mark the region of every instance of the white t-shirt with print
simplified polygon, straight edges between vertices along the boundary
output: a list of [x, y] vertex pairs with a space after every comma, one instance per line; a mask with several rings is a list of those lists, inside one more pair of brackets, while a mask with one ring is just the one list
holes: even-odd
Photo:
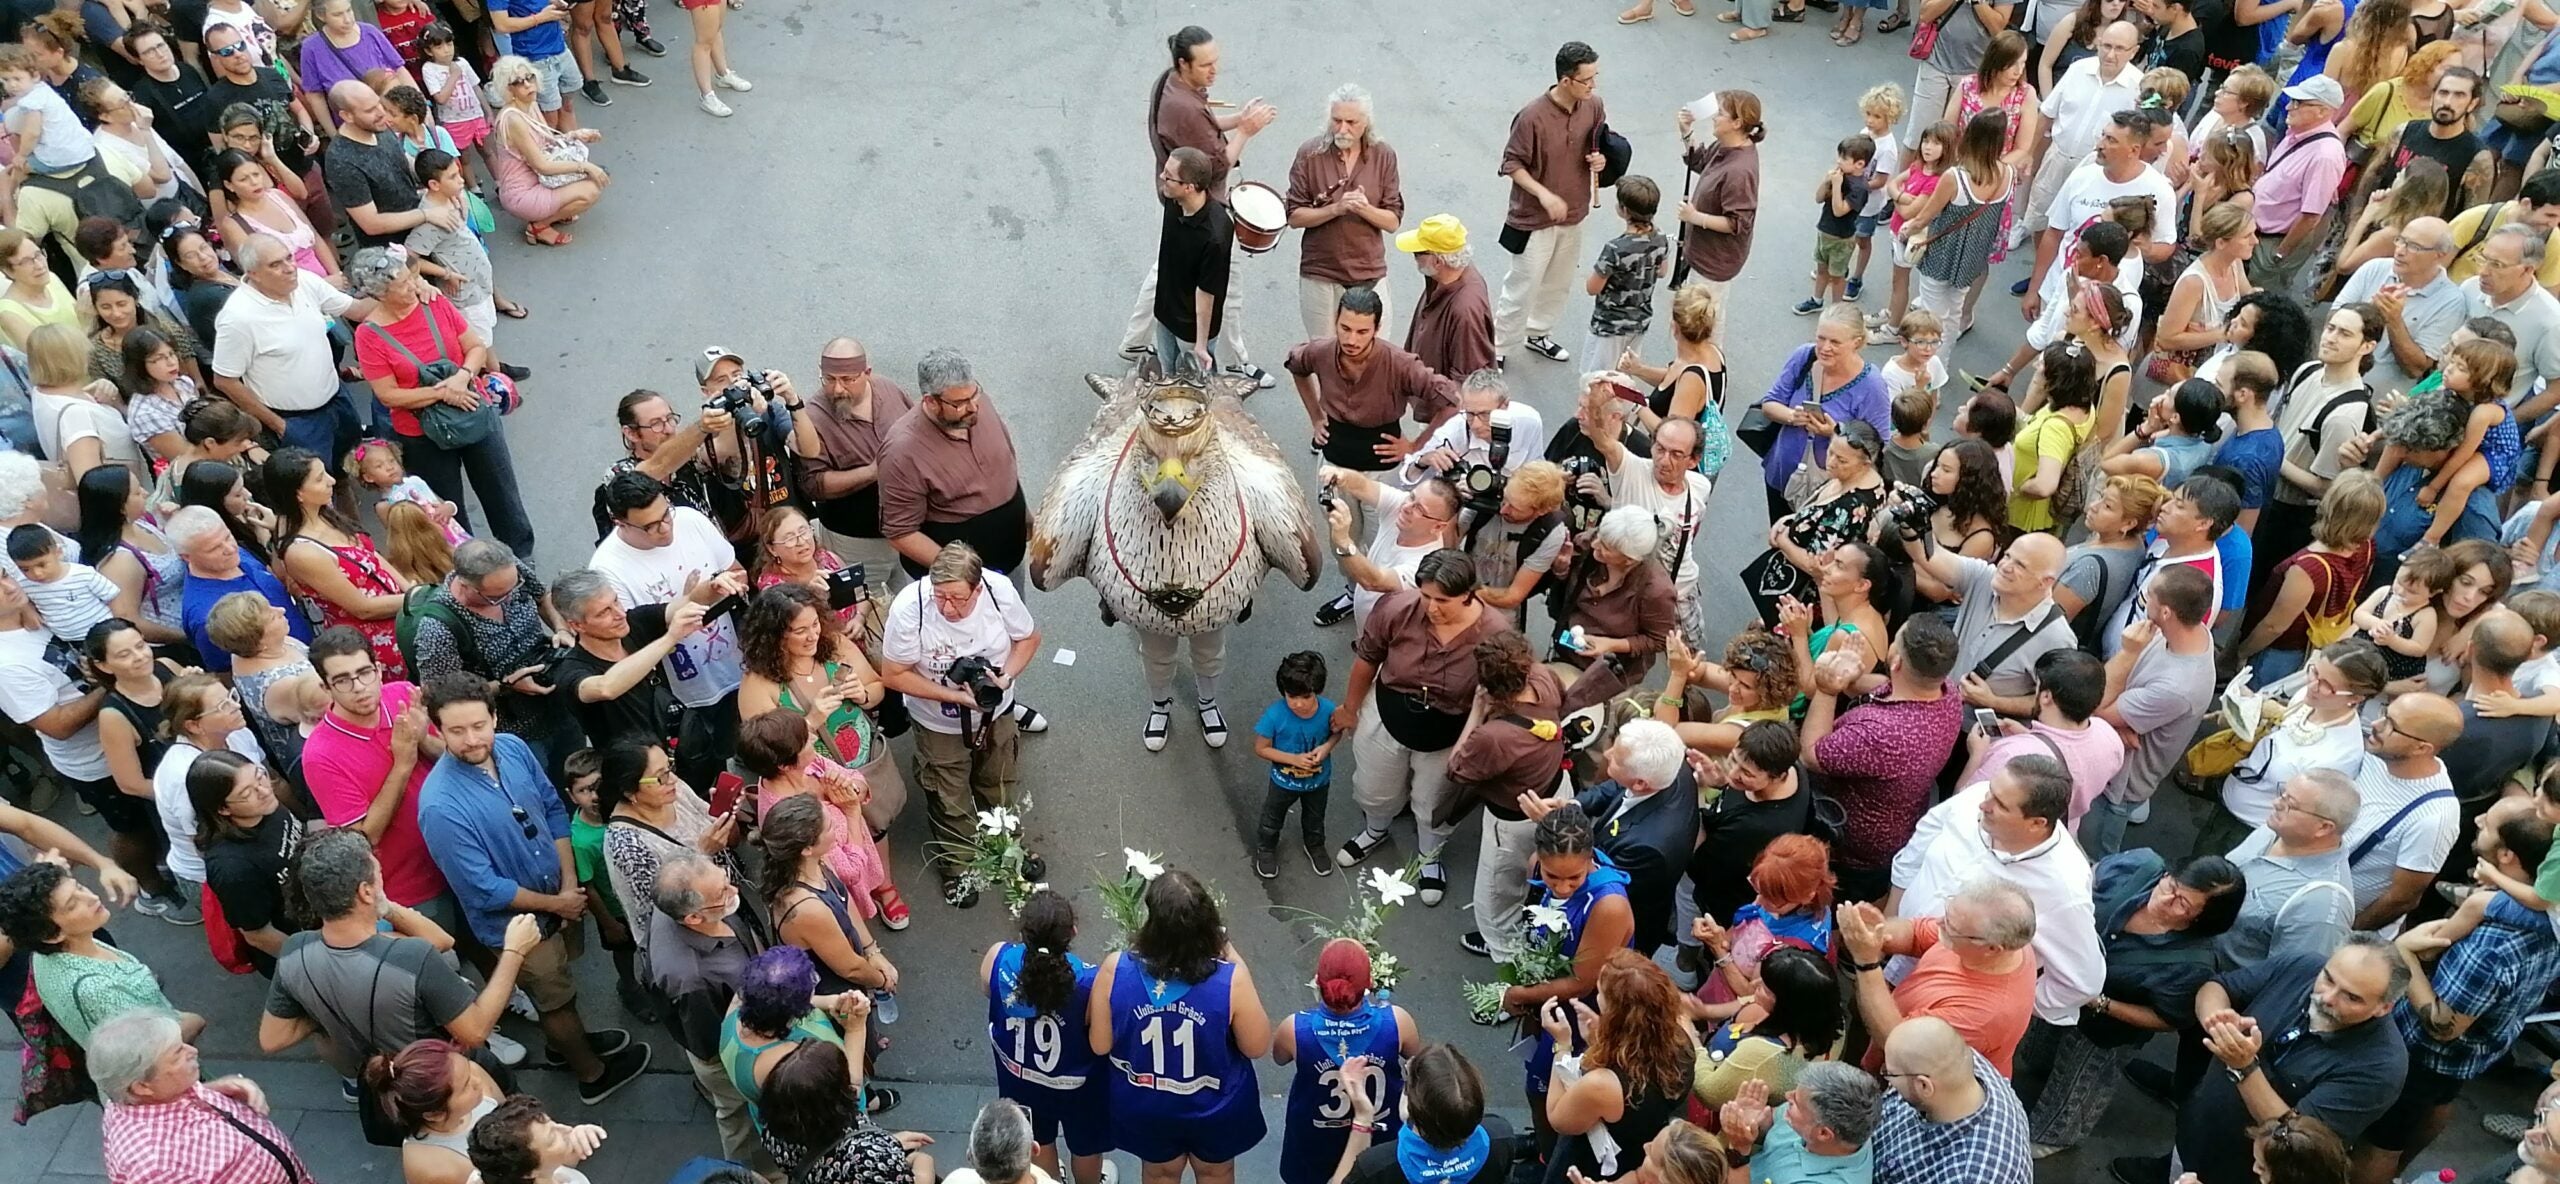
[[[1622, 448], [1619, 463], [1612, 474], [1611, 493], [1616, 504], [1639, 506], [1655, 513], [1662, 531], [1656, 555], [1673, 574], [1676, 587], [1684, 598], [1694, 593], [1698, 578], [1696, 533], [1702, 525], [1711, 487], [1708, 477], [1692, 469], [1685, 472], [1685, 486], [1679, 493], [1665, 493], [1654, 480], [1653, 461]], [[1678, 558], [1676, 567], [1672, 566], [1675, 554]]]
[[[2062, 233], [2053, 267], [2048, 267], [2041, 292], [2046, 304], [2060, 303], [2064, 295], [2063, 274], [2066, 270], [2058, 261], [2070, 258], [2082, 224], [2107, 214], [2112, 200], [2121, 197], [2150, 197], [2153, 215], [2147, 241], [2158, 243], [2175, 243], [2178, 231], [2176, 192], [2161, 172], [2147, 164], [2130, 182], [2118, 183], [2108, 178], [2102, 165], [2092, 159], [2071, 172], [2051, 201], [2048, 226]], [[2128, 253], [2127, 266], [2138, 275], [2142, 268], [2131, 265], [2132, 252]]]
[[[882, 656], [941, 682], [954, 661], [973, 654], [1000, 668], [1015, 643], [1034, 634], [1037, 628], [1018, 591], [1001, 575], [980, 580], [981, 591], [967, 615], [957, 621], [947, 617], [930, 597], [935, 584], [929, 578], [908, 585], [893, 599], [883, 631]], [[917, 725], [947, 735], [963, 731], [959, 705], [909, 695], [905, 699]], [[998, 712], [1012, 705], [1010, 687]]]
[[[675, 535], [667, 545], [646, 551], [632, 547], [614, 530], [598, 546], [588, 565], [608, 579], [622, 608], [675, 602], [687, 595], [689, 583], [712, 579], [735, 564], [735, 549], [708, 517], [691, 507], [669, 506]], [[704, 628], [678, 644], [664, 663], [675, 697], [686, 707], [712, 706], [740, 686], [743, 670], [735, 616], [707, 622]]]
[[[31, 630], [0, 631], [0, 711], [19, 724], [27, 725], [59, 705], [80, 699], [83, 694], [63, 672], [44, 659], [48, 633]], [[77, 781], [104, 781], [111, 777], [94, 720], [65, 740], [38, 732], [38, 738], [49, 765], [60, 776]]]

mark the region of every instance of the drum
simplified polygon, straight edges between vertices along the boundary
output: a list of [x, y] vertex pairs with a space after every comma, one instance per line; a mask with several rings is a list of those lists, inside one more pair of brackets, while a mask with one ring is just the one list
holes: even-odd
[[1249, 254], [1265, 253], [1275, 247], [1287, 224], [1285, 203], [1279, 193], [1264, 183], [1248, 181], [1234, 185], [1228, 198], [1236, 245]]

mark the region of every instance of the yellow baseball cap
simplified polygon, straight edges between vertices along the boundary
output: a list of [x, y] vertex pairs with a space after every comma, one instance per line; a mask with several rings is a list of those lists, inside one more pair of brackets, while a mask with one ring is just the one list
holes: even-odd
[[1441, 214], [1428, 217], [1415, 229], [1400, 233], [1395, 240], [1397, 248], [1408, 253], [1448, 254], [1464, 249], [1467, 244], [1467, 232], [1462, 222], [1453, 215]]

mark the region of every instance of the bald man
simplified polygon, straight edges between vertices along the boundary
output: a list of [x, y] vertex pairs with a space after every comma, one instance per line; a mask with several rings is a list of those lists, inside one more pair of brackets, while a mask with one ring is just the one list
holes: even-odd
[[416, 226], [431, 223], [451, 232], [462, 229], [462, 214], [458, 208], [440, 205], [431, 210], [423, 207], [416, 179], [380, 96], [362, 81], [347, 79], [330, 87], [328, 101], [340, 120], [338, 132], [324, 153], [323, 172], [331, 200], [353, 223], [359, 246], [380, 246], [402, 241]]
[[2448, 223], [2436, 216], [2413, 219], [2399, 233], [2392, 255], [2363, 263], [2341, 289], [2337, 303], [2370, 302], [2383, 317], [2384, 338], [2375, 351], [2367, 382], [2375, 392], [2403, 391], [2436, 366], [2467, 314], [2466, 296], [2446, 271], [2458, 248]]
[[819, 521], [828, 532], [830, 548], [848, 562], [864, 564], [871, 574], [886, 579], [896, 568], [897, 553], [881, 535], [876, 466], [889, 428], [915, 405], [910, 395], [886, 376], [875, 373], [865, 345], [854, 338], [839, 336], [821, 348], [818, 398], [809, 401], [809, 414], [796, 421], [794, 449], [802, 459], [803, 489], [815, 504]]
[[1896, 520], [1921, 523], [1924, 528], [1904, 536], [1903, 545], [1916, 567], [1955, 591], [1957, 601], [1955, 673], [1969, 706], [1990, 708], [2005, 716], [2026, 719], [2037, 714], [2036, 662], [2047, 653], [2077, 646], [2067, 615], [2052, 599], [2052, 590], [2067, 560], [2064, 544], [2051, 533], [2033, 532], [2022, 534], [1991, 562], [1938, 548], [1923, 519], [1906, 514]]
[[2354, 823], [2343, 836], [2357, 911], [2353, 927], [2361, 931], [2391, 930], [2417, 904], [2446, 861], [2461, 831], [2461, 808], [2441, 754], [2464, 737], [2464, 712], [2449, 699], [2432, 693], [2410, 693], [2394, 699], [2367, 729], [2364, 761], [2356, 777], [2362, 804]]
[[2031, 1184], [2033, 1178], [2028, 1119], [2006, 1078], [1944, 1020], [1919, 1016], [1895, 1026], [1884, 1043], [1882, 1076], [1888, 1088], [1869, 1147], [1873, 1156], [1873, 1184]]

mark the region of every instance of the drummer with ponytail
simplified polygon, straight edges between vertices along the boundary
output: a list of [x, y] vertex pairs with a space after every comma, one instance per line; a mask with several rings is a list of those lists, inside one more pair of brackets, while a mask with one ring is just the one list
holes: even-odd
[[1033, 893], [1018, 911], [1018, 940], [994, 944], [983, 957], [979, 975], [988, 1000], [988, 1021], [1000, 1096], [1020, 1104], [1031, 1117], [1034, 1163], [1052, 1178], [1060, 1178], [1058, 1141], [1064, 1136], [1078, 1182], [1101, 1180], [1103, 1155], [1112, 1150], [1102, 1073], [1083, 1029], [1097, 968], [1069, 950], [1077, 931], [1074, 909], [1066, 897], [1044, 886]]
[[1417, 1023], [1404, 1008], [1388, 1002], [1375, 988], [1371, 956], [1359, 941], [1336, 937], [1321, 949], [1313, 978], [1321, 1006], [1301, 1009], [1275, 1028], [1272, 1058], [1276, 1065], [1297, 1065], [1289, 1087], [1279, 1174], [1284, 1184], [1327, 1184], [1341, 1160], [1354, 1126], [1351, 1098], [1339, 1087], [1345, 1061], [1366, 1056], [1380, 1067], [1359, 1079], [1375, 1118], [1372, 1134], [1382, 1140], [1399, 1125], [1403, 1059], [1422, 1051]]

